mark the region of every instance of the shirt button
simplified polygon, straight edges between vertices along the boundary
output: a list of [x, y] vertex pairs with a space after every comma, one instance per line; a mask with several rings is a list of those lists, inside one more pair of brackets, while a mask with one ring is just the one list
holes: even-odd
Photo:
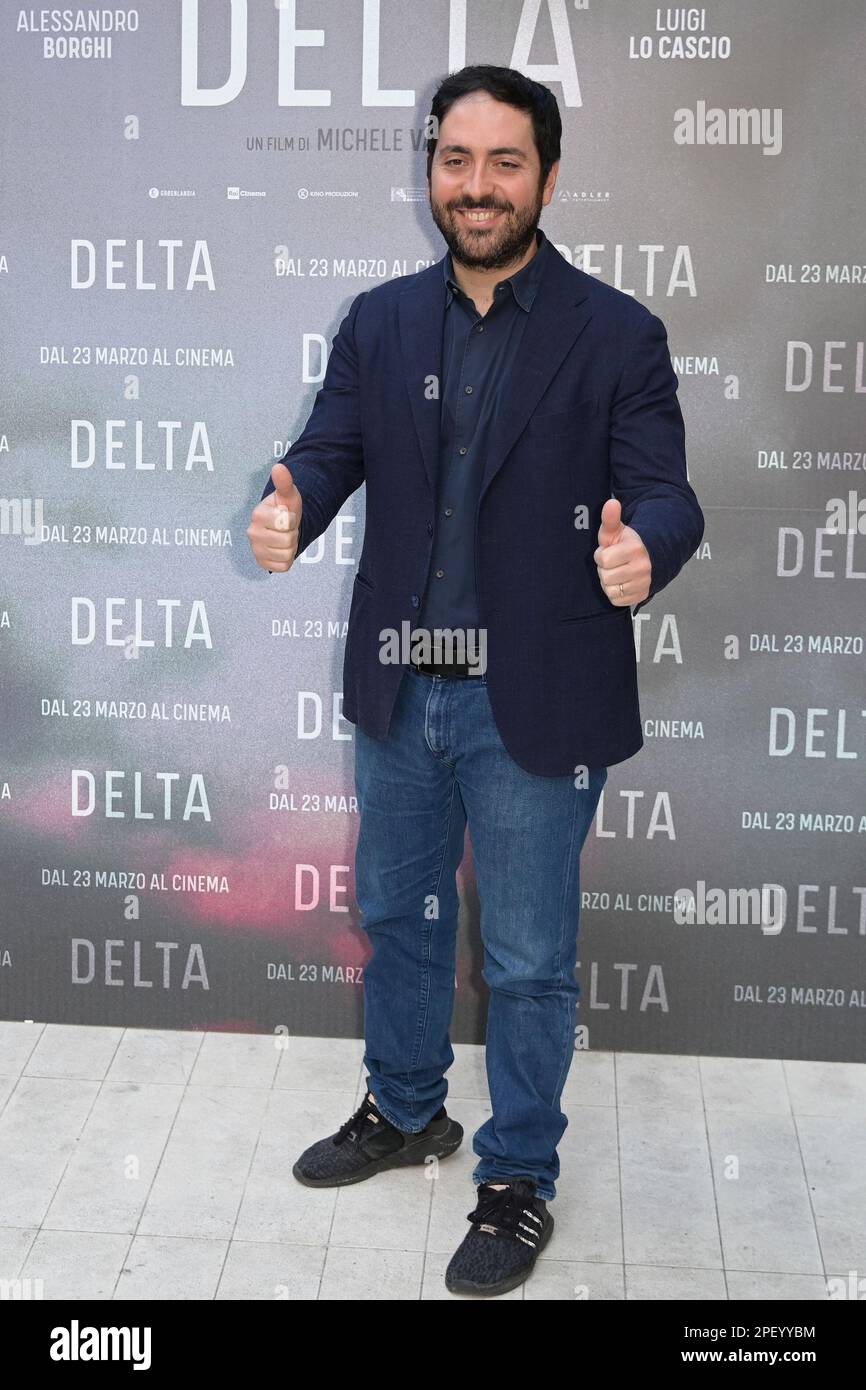
[[416, 593], [411, 596], [411, 603], [414, 608], [418, 608], [420, 601], [419, 597]]
[[467, 394], [471, 394], [473, 390], [473, 388], [470, 384], [465, 387], [465, 393]]
[[443, 577], [444, 573], [445, 572], [441, 569], [440, 569], [436, 571], [436, 577], [440, 577], [439, 578]]
[[467, 449], [465, 446], [461, 446], [458, 451], [461, 456], [466, 454], [467, 453]]
[[433, 523], [428, 521], [427, 526], [427, 531], [428, 535], [432, 536], [433, 532]]
[[446, 508], [445, 511], [445, 515], [446, 517], [450, 517], [453, 513], [453, 509], [451, 508]]

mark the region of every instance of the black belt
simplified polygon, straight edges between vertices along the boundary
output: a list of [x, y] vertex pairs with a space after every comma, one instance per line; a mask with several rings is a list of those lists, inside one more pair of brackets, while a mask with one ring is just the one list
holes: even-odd
[[486, 674], [475, 666], [464, 663], [429, 663], [411, 661], [413, 669], [427, 675], [447, 677], [458, 679], [466, 679], [480, 676]]

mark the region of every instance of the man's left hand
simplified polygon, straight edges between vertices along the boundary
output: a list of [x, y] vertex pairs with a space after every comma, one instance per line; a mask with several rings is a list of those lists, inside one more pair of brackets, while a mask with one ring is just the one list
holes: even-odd
[[651, 585], [651, 558], [638, 532], [621, 521], [621, 503], [616, 498], [609, 498], [604, 504], [601, 515], [602, 521], [598, 534], [598, 547], [593, 555], [600, 581], [606, 595], [615, 606], [630, 606], [641, 602], [648, 596]]

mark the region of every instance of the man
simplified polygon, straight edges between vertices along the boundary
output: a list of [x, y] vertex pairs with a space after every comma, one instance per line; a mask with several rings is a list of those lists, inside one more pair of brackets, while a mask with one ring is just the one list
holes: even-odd
[[[344, 665], [344, 716], [355, 725], [355, 766], [360, 815], [355, 894], [374, 951], [365, 971], [366, 1099], [339, 1131], [305, 1150], [292, 1172], [311, 1186], [341, 1185], [455, 1151], [464, 1131], [446, 1112], [458, 907], [456, 880], [468, 820], [479, 893], [489, 1001], [485, 1055], [492, 1113], [473, 1137], [477, 1206], [445, 1275], [451, 1291], [495, 1296], [522, 1283], [551, 1236], [560, 1139], [568, 1123], [559, 1103], [573, 1053], [580, 884], [579, 856], [611, 764], [630, 758], [642, 745], [631, 612], [674, 578], [703, 537], [703, 514], [687, 480], [682, 419], [664, 326], [645, 306], [566, 263], [537, 226], [559, 169], [561, 122], [551, 91], [510, 69], [476, 65], [446, 78], [434, 97], [428, 155], [429, 205], [449, 252], [435, 266], [358, 294], [336, 333], [324, 383], [305, 429], [273, 472], [248, 531], [256, 561], [270, 571], [285, 572], [365, 481], [366, 533], [353, 590]], [[413, 644], [399, 661], [392, 635], [403, 631]]]

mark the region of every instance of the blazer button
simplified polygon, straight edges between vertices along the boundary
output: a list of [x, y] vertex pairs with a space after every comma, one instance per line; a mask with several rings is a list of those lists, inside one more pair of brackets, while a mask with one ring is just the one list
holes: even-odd
[[411, 595], [411, 603], [414, 608], [418, 608], [420, 603], [420, 597], [416, 594]]
[[428, 535], [432, 536], [433, 532], [433, 523], [428, 521], [426, 529]]

